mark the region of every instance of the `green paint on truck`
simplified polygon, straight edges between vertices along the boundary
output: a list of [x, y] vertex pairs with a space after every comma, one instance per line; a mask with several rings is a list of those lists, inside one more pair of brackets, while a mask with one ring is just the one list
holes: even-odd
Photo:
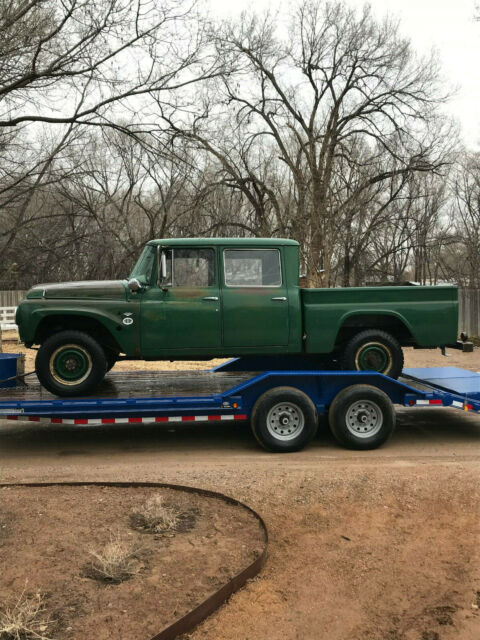
[[458, 328], [458, 294], [455, 286], [408, 286], [324, 289], [300, 289], [299, 284], [299, 244], [289, 239], [196, 238], [155, 240], [147, 244], [129, 278], [121, 281], [89, 282], [38, 285], [30, 290], [18, 308], [16, 317], [21, 339], [28, 347], [40, 345], [36, 362], [37, 374], [45, 387], [59, 395], [79, 395], [93, 389], [118, 359], [184, 360], [247, 355], [294, 354], [318, 354], [323, 367], [329, 359], [344, 368], [375, 369], [397, 378], [403, 365], [401, 345], [428, 348], [447, 345], [456, 341]]

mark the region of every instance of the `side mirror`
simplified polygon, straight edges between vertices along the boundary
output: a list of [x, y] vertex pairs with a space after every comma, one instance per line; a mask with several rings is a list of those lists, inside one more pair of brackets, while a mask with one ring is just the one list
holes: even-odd
[[158, 286], [162, 288], [163, 291], [166, 292], [171, 284], [165, 283], [168, 277], [167, 256], [167, 250], [159, 245], [157, 247], [157, 260], [158, 282]]
[[166, 252], [162, 250], [160, 257], [160, 280], [162, 281], [166, 278], [167, 274], [167, 261]]
[[128, 281], [128, 285], [130, 292], [135, 293], [143, 289], [144, 284], [143, 286], [142, 283], [136, 278], [132, 278]]

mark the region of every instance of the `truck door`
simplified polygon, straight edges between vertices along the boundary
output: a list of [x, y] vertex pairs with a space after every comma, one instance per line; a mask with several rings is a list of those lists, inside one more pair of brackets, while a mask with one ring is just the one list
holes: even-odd
[[141, 307], [141, 335], [142, 355], [147, 358], [166, 355], [170, 352], [202, 353], [203, 349], [207, 352], [221, 347], [221, 302], [214, 248], [192, 248], [172, 248], [167, 251], [167, 276], [162, 287], [156, 285], [151, 287], [142, 294]]
[[223, 280], [222, 284], [223, 312], [223, 339], [225, 348], [246, 347], [272, 347], [288, 345], [289, 329], [288, 291], [282, 271], [281, 255], [279, 249], [273, 248], [244, 249], [226, 248], [223, 251]]

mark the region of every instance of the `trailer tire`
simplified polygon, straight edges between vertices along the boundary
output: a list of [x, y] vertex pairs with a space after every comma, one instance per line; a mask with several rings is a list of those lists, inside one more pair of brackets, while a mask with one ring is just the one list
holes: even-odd
[[84, 332], [73, 330], [65, 330], [52, 335], [45, 340], [38, 351], [35, 362], [35, 368], [37, 376], [40, 382], [47, 390], [56, 395], [65, 397], [83, 395], [94, 389], [101, 381], [105, 375], [107, 367], [107, 360], [102, 346], [93, 338]]
[[368, 385], [358, 384], [346, 388], [339, 392], [332, 402], [328, 413], [330, 429], [335, 438], [341, 445], [352, 449], [363, 450], [374, 449], [385, 443], [394, 431], [396, 419], [394, 408], [388, 396], [378, 388]]
[[342, 370], [358, 370], [377, 371], [392, 378], [397, 379], [401, 374], [403, 368], [404, 362], [403, 352], [400, 343], [390, 333], [379, 330], [373, 330], [369, 329], [361, 332], [353, 336], [346, 344], [341, 352], [340, 361]]
[[251, 416], [251, 428], [256, 439], [263, 448], [270, 452], [285, 453], [301, 450], [315, 436], [317, 429], [317, 413], [314, 405], [310, 398], [303, 392], [293, 387], [277, 387], [266, 392], [260, 396], [254, 406]]

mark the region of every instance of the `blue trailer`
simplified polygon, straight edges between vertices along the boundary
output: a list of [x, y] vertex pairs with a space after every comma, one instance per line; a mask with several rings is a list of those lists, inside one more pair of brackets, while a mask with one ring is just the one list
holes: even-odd
[[[214, 369], [202, 372], [110, 372], [96, 395], [83, 398], [59, 398], [49, 394], [35, 381], [0, 389], [0, 416], [6, 419], [77, 425], [128, 423], [175, 423], [237, 420], [250, 422], [253, 434], [262, 447], [272, 452], [288, 452], [300, 450], [309, 443], [317, 431], [319, 416], [327, 415], [331, 431], [341, 446], [363, 450], [379, 447], [390, 437], [395, 427], [394, 405], [452, 407], [480, 414], [480, 374], [452, 367], [405, 369], [400, 379], [396, 380], [375, 372], [316, 370], [312, 362], [303, 358], [246, 358], [232, 360]], [[12, 380], [2, 383], [2, 359], [0, 353], [0, 386], [4, 386]]]

